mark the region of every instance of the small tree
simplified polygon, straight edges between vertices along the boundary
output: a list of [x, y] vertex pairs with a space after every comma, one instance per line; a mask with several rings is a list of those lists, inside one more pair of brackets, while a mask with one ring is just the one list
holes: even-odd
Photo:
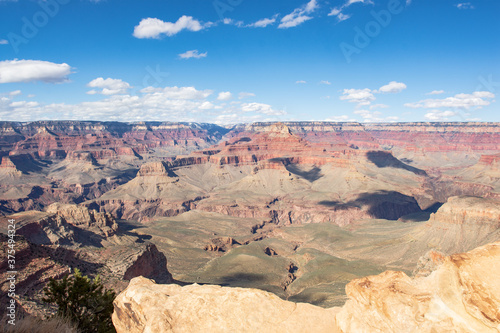
[[58, 307], [57, 315], [68, 319], [77, 325], [78, 329], [84, 332], [106, 333], [111, 332], [116, 332], [111, 320], [111, 316], [113, 312], [113, 301], [116, 295], [113, 290], [105, 290], [99, 276], [92, 280], [86, 276], [83, 276], [79, 270], [75, 268], [73, 276], [65, 275], [62, 280], [58, 281], [51, 278], [44, 290], [46, 296], [43, 301], [49, 303], [55, 303]]

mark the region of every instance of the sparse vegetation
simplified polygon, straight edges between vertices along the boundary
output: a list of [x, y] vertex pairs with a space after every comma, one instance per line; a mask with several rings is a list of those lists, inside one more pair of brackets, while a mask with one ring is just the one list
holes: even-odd
[[113, 301], [116, 296], [114, 290], [105, 290], [99, 276], [93, 279], [83, 275], [78, 269], [75, 269], [74, 274], [65, 276], [60, 280], [51, 279], [44, 290], [45, 294], [44, 302], [56, 304], [58, 306], [57, 317], [66, 318], [77, 326], [78, 330], [87, 333], [101, 333], [116, 332], [112, 323], [111, 316], [113, 312]]

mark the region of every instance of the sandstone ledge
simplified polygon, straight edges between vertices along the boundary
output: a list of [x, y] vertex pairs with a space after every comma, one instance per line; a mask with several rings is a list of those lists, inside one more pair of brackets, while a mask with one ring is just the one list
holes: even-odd
[[500, 332], [500, 242], [483, 246], [469, 252], [445, 257], [442, 264], [427, 277], [411, 278], [402, 272], [387, 271], [379, 275], [355, 280], [347, 285], [346, 290], [349, 300], [342, 308], [325, 309], [312, 305], [285, 301], [270, 293], [260, 290], [195, 284], [182, 287], [177, 285], [156, 285], [150, 280], [140, 277], [132, 279], [128, 287], [115, 299], [113, 321], [118, 333], [127, 332], [312, 332], [420, 332], [428, 333], [453, 332]]

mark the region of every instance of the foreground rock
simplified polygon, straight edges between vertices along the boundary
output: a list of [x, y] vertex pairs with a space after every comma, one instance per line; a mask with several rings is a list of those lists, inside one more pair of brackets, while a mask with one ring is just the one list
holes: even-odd
[[116, 298], [113, 322], [118, 332], [331, 332], [500, 332], [500, 264], [500, 242], [480, 247], [472, 251], [443, 258], [439, 268], [426, 277], [412, 279], [402, 272], [387, 271], [379, 275], [354, 280], [345, 287], [350, 300], [341, 308], [324, 309], [312, 305], [285, 301], [270, 293], [254, 289], [232, 288], [196, 284], [183, 287], [175, 285], [156, 285], [150, 280], [140, 277], [133, 279], [127, 289]]
[[500, 241], [476, 249], [467, 253], [453, 255], [444, 259], [444, 263], [428, 277], [412, 279], [402, 272], [387, 271], [379, 275], [353, 281], [347, 286], [346, 291], [350, 299], [337, 316], [337, 324], [343, 332], [500, 332], [500, 281], [497, 277], [500, 273]]
[[270, 293], [255, 289], [232, 288], [209, 285], [201, 286], [196, 284], [182, 287], [175, 285], [156, 285], [150, 280], [140, 277], [132, 280], [128, 288], [115, 299], [115, 311], [113, 315], [113, 322], [118, 333], [151, 332], [313, 332], [335, 332], [335, 309], [325, 309], [308, 304], [287, 302]]

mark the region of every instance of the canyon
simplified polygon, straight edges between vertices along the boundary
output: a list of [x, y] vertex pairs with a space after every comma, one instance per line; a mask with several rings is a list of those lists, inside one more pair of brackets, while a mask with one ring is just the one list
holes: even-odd
[[[92, 276], [100, 274], [113, 289], [135, 299], [151, 299], [156, 287], [171, 296], [156, 302], [189, 307], [200, 300], [186, 298], [186, 292], [207, 293], [216, 308], [220, 297], [239, 299], [243, 294], [290, 314], [290, 326], [301, 313], [332, 317], [325, 325], [341, 332], [356, 330], [375, 331], [363, 313], [377, 314], [376, 324], [380, 331], [411, 330], [400, 322], [389, 325], [387, 315], [379, 311], [386, 305], [365, 301], [379, 297], [398, 309], [409, 303], [402, 313], [419, 313], [425, 322], [437, 304], [434, 296], [442, 283], [440, 270], [461, 271], [454, 254], [470, 252], [470, 262], [480, 261], [477, 248], [490, 243], [489, 254], [500, 239], [500, 123], [395, 123], [377, 124], [314, 122], [258, 123], [222, 127], [212, 124], [153, 122], [130, 123], [77, 121], [41, 121], [29, 123], [0, 122], [0, 232], [5, 236], [8, 219], [15, 219], [19, 249], [24, 259], [19, 269], [24, 298], [17, 300], [27, 314], [44, 311], [38, 296], [49, 277], [60, 277], [75, 267]], [[126, 306], [118, 304], [115, 314], [130, 330]], [[143, 314], [140, 326], [153, 325], [157, 320]], [[261, 325], [278, 325], [279, 316], [262, 320]], [[465, 329], [441, 313], [438, 320]], [[169, 284], [162, 288], [138, 276]], [[6, 267], [6, 247], [0, 262]], [[1, 275], [2, 288], [6, 287], [6, 276]], [[393, 295], [390, 286], [398, 286]]]

